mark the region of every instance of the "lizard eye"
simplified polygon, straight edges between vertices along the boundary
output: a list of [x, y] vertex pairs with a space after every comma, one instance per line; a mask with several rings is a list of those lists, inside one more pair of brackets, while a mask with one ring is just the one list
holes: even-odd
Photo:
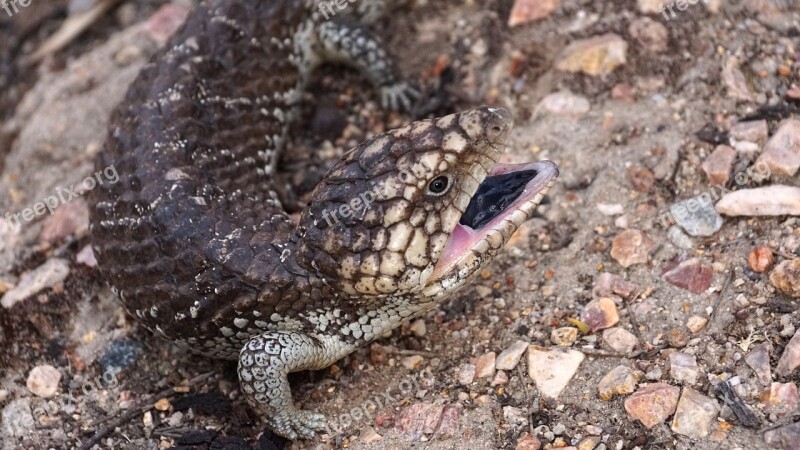
[[439, 176], [430, 182], [428, 188], [428, 193], [436, 196], [443, 195], [447, 191], [450, 186], [450, 178], [447, 176]]

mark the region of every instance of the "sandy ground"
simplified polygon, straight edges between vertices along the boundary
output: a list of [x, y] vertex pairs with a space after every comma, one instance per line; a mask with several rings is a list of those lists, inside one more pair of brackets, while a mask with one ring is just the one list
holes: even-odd
[[[100, 430], [106, 431], [97, 448], [324, 448], [527, 449], [577, 446], [582, 449], [797, 448], [788, 443], [765, 442], [766, 431], [794, 422], [798, 415], [797, 392], [774, 402], [788, 410], [777, 413], [764, 404], [763, 391], [772, 384], [757, 377], [744, 358], [757, 342], [770, 342], [773, 369], [800, 320], [793, 298], [777, 292], [767, 277], [748, 268], [747, 254], [757, 245], [769, 246], [780, 261], [797, 255], [798, 226], [792, 217], [725, 218], [722, 228], [708, 237], [692, 237], [688, 249], [678, 246], [661, 219], [674, 203], [715, 189], [701, 167], [732, 125], [746, 118], [764, 118], [771, 134], [798, 108], [784, 94], [800, 77], [800, 7], [791, 1], [771, 0], [700, 2], [670, 20], [642, 9], [647, 2], [563, 0], [541, 19], [509, 28], [512, 0], [482, 1], [418, 1], [387, 18], [380, 28], [407, 76], [423, 80], [430, 92], [429, 114], [443, 114], [486, 103], [509, 107], [518, 119], [505, 161], [554, 160], [562, 176], [537, 217], [528, 222], [485, 273], [440, 308], [326, 370], [293, 376], [295, 399], [305, 407], [326, 413], [333, 431], [311, 442], [288, 444], [264, 431], [239, 394], [234, 363], [205, 360], [155, 338], [125, 314], [91, 262], [85, 202], [81, 196], [15, 229], [0, 228], [0, 349], [0, 448], [79, 448]], [[9, 18], [0, 11], [0, 212], [18, 212], [91, 175], [92, 159], [103, 143], [108, 115], [138, 71], [163, 41], [163, 33], [190, 3], [124, 2], [64, 49], [29, 67], [22, 60], [58, 29], [69, 13], [66, 1], [35, 2]], [[382, 112], [361, 78], [344, 69], [326, 68], [307, 95], [305, 120], [311, 127], [299, 126], [283, 166], [293, 169], [289, 179], [310, 189], [332, 159], [370, 134], [410, 121], [410, 116]], [[733, 378], [737, 393], [759, 421], [747, 427], [728, 406], [705, 421], [709, 436], [697, 437], [675, 430], [673, 416], [647, 428], [626, 413], [624, 394], [605, 402], [597, 394], [601, 379], [619, 364], [648, 374], [634, 386], [657, 382], [697, 391], [721, 408], [714, 383]], [[510, 348], [517, 340], [550, 349], [560, 344], [586, 356], [575, 371], [555, 372], [570, 380], [556, 398], [550, 398], [528, 374], [528, 354], [508, 375], [508, 383], [492, 385], [493, 376], [463, 380], [477, 357]], [[637, 350], [628, 356], [608, 349], [603, 331], [582, 333], [565, 345], [550, 336], [554, 329], [577, 326], [603, 273], [615, 273], [634, 285], [638, 296], [611, 295], [622, 328], [637, 336]], [[612, 32], [627, 44], [625, 61], [607, 73], [595, 75], [558, 69], [570, 44]], [[699, 292], [677, 287], [661, 275], [666, 265], [678, 257], [696, 257], [711, 270], [711, 283]], [[611, 252], [613, 240], [627, 229], [643, 231], [654, 243], [643, 262], [625, 268]], [[73, 399], [51, 408], [29, 383], [33, 369], [50, 365], [58, 375], [55, 398]], [[692, 383], [670, 372], [670, 352], [695, 356], [699, 375]], [[709, 320], [698, 332], [686, 331], [685, 324], [693, 315]], [[771, 381], [794, 386], [800, 376], [771, 374]], [[767, 184], [800, 185], [795, 178], [775, 174]], [[690, 334], [682, 346], [668, 339], [675, 328]], [[541, 106], [543, 97], [560, 92], [560, 107]], [[645, 38], [629, 27], [647, 16]], [[621, 212], [606, 216], [597, 205], [620, 205]]]

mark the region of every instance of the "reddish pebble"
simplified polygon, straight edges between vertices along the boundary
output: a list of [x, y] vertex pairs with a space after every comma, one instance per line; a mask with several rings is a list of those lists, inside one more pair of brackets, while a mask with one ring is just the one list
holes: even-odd
[[655, 176], [651, 170], [641, 165], [633, 165], [627, 169], [627, 174], [632, 186], [636, 191], [645, 193], [650, 191], [655, 181]]
[[748, 262], [751, 269], [757, 273], [761, 273], [765, 272], [771, 268], [774, 261], [774, 257], [772, 252], [767, 246], [755, 247], [748, 255]]
[[712, 269], [701, 262], [698, 258], [694, 258], [683, 260], [677, 258], [665, 266], [662, 275], [667, 281], [676, 286], [690, 291], [696, 293], [701, 293], [707, 290], [711, 283], [713, 275]]

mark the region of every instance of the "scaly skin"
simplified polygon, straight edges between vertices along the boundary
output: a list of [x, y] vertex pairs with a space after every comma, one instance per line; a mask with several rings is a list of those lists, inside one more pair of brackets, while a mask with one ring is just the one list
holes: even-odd
[[[290, 439], [307, 438], [325, 428], [324, 416], [294, 407], [286, 374], [294, 371], [325, 368], [357, 348], [427, 311], [464, 284], [491, 260], [520, 224], [529, 217], [558, 174], [552, 162], [528, 165], [539, 174], [527, 185], [532, 192], [456, 258], [442, 257], [463, 212], [504, 149], [513, 121], [506, 110], [485, 107], [438, 119], [422, 121], [376, 136], [347, 153], [317, 187], [297, 226], [286, 214], [270, 184], [290, 124], [297, 115], [297, 101], [313, 67], [330, 60], [347, 61], [366, 72], [377, 87], [386, 106], [407, 104], [415, 93], [399, 80], [387, 56], [363, 29], [324, 19], [303, 1], [238, 2], [218, 0], [201, 5], [172, 40], [143, 70], [112, 118], [108, 139], [96, 163], [99, 169], [114, 164], [121, 180], [92, 191], [91, 225], [94, 249], [102, 272], [117, 291], [127, 310], [148, 328], [211, 358], [239, 359], [239, 377], [245, 398], [275, 432]], [[432, 192], [433, 181], [442, 176], [448, 177], [445, 192]], [[352, 12], [373, 18], [376, 9], [364, 6]]]

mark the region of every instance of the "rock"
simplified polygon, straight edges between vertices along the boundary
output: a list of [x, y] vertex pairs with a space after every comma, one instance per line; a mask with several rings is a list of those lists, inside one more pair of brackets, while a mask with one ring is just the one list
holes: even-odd
[[636, 264], [642, 264], [648, 262], [650, 253], [656, 248], [655, 242], [651, 238], [641, 231], [633, 229], [628, 229], [619, 234], [613, 239], [612, 244], [611, 255], [622, 267], [626, 268]]
[[154, 408], [159, 411], [168, 411], [171, 407], [172, 406], [170, 402], [167, 398], [160, 398], [153, 406]]
[[619, 322], [619, 314], [615, 303], [612, 298], [605, 297], [597, 300], [593, 300], [584, 307], [581, 314], [581, 320], [590, 327], [593, 333], [594, 332], [611, 327]]
[[612, 99], [630, 103], [634, 101], [636, 97], [634, 89], [630, 84], [626, 83], [620, 83], [615, 85], [612, 89], [611, 94]]
[[528, 373], [543, 396], [555, 399], [566, 387], [577, 371], [584, 358], [583, 353], [574, 350], [546, 349], [532, 344], [528, 349]]
[[425, 402], [412, 404], [402, 409], [397, 415], [395, 422], [395, 428], [415, 440], [420, 438], [424, 434], [433, 434], [439, 426], [444, 410], [443, 406]]
[[97, 266], [97, 261], [93, 252], [91, 244], [88, 244], [80, 250], [76, 256], [76, 262], [87, 266], [92, 268]]
[[424, 337], [427, 331], [425, 321], [422, 319], [417, 319], [410, 324], [409, 330], [416, 336], [420, 337]]
[[388, 359], [388, 352], [384, 347], [379, 344], [372, 344], [370, 347], [370, 359], [373, 364], [378, 365], [385, 364]]
[[667, 235], [668, 239], [676, 246], [683, 249], [693, 249], [695, 246], [695, 242], [684, 232], [682, 228], [677, 225], [673, 225], [669, 227]]
[[800, 167], [800, 120], [794, 119], [788, 119], [781, 124], [774, 135], [767, 143], [761, 155], [756, 161], [756, 165], [761, 164], [766, 164], [773, 173], [790, 176], [794, 176]]
[[531, 435], [527, 435], [519, 440], [515, 446], [515, 450], [541, 450], [541, 444], [539, 440], [535, 437]]
[[765, 442], [781, 450], [795, 450], [800, 448], [800, 422], [796, 422], [796, 423], [784, 426], [773, 430], [767, 431], [764, 435]]
[[764, 384], [770, 384], [772, 380], [770, 364], [770, 357], [772, 349], [772, 344], [768, 341], [757, 345], [752, 348], [745, 358], [746, 363], [756, 374], [759, 380]]
[[49, 398], [55, 395], [58, 389], [59, 383], [61, 379], [61, 373], [54, 367], [50, 365], [41, 365], [33, 368], [29, 374], [26, 383], [28, 390], [39, 397]]
[[514, 369], [520, 361], [521, 357], [527, 349], [529, 345], [529, 342], [517, 341], [511, 346], [502, 352], [496, 359], [496, 369], [509, 371]]
[[188, 7], [175, 3], [167, 3], [160, 8], [147, 20], [147, 30], [153, 40], [163, 45], [177, 30], [183, 23], [188, 13]]
[[791, 215], [796, 216], [800, 215], [800, 188], [791, 186], [779, 185], [772, 185], [763, 187], [750, 189], [741, 189], [725, 194], [716, 205], [716, 210], [721, 214], [732, 216], [778, 216]]
[[514, 429], [522, 428], [527, 426], [528, 422], [528, 417], [527, 413], [523, 409], [515, 407], [509, 406], [505, 406], [503, 409], [503, 417], [506, 422]]
[[627, 170], [627, 175], [633, 189], [639, 192], [648, 193], [655, 182], [655, 175], [649, 168], [639, 165], [631, 165]]
[[460, 384], [467, 386], [473, 382], [476, 372], [476, 366], [472, 364], [464, 364], [461, 368], [458, 373], [457, 378]]
[[548, 17], [560, 4], [562, 0], [515, 0], [514, 4], [512, 8], [508, 23], [508, 27], [514, 27], [526, 23]]
[[663, 422], [671, 415], [675, 412], [680, 394], [680, 389], [676, 387], [663, 383], [654, 383], [643, 387], [639, 389], [625, 400], [624, 406], [629, 419], [634, 420], [638, 420], [647, 428], [651, 428]]
[[605, 344], [611, 349], [620, 354], [626, 355], [632, 353], [639, 345], [638, 338], [632, 333], [620, 327], [614, 327], [604, 331], [602, 336]]
[[623, 205], [619, 204], [611, 204], [597, 203], [597, 208], [603, 215], [608, 216], [613, 216], [620, 215], [624, 213], [624, 209]]
[[725, 64], [721, 76], [723, 84], [727, 87], [729, 97], [739, 100], [751, 102], [753, 101], [753, 96], [748, 87], [746, 78], [739, 68], [739, 61], [735, 58], [730, 58]]
[[655, 53], [663, 52], [667, 49], [669, 37], [669, 30], [662, 24], [653, 20], [648, 17], [640, 17], [632, 21], [628, 28], [630, 35], [643, 47], [650, 52]]
[[577, 95], [567, 91], [562, 91], [546, 95], [538, 105], [537, 109], [544, 110], [552, 114], [559, 115], [567, 115], [578, 116], [586, 114], [590, 109], [590, 104], [588, 99], [582, 96]]
[[550, 338], [553, 344], [561, 346], [570, 346], [577, 340], [578, 336], [578, 330], [573, 327], [562, 327], [552, 330]]
[[687, 327], [679, 326], [678, 327], [672, 328], [667, 335], [667, 339], [670, 346], [674, 348], [682, 348], [686, 346], [691, 336], [690, 331]]
[[631, 298], [637, 290], [636, 285], [625, 280], [618, 275], [605, 272], [600, 274], [596, 280], [592, 293], [596, 297], [607, 297], [613, 295], [618, 295], [624, 298]]
[[800, 364], [800, 331], [795, 334], [786, 346], [782, 355], [777, 364], [775, 372], [780, 376], [789, 376]]
[[663, 7], [663, 0], [637, 0], [637, 5], [640, 12], [644, 14], [660, 13]]
[[42, 230], [39, 235], [39, 239], [44, 242], [51, 244], [62, 240], [70, 236], [80, 237], [84, 235], [88, 232], [89, 222], [89, 211], [86, 203], [82, 198], [74, 201], [64, 204], [56, 208], [49, 217], [45, 219]]
[[585, 430], [589, 435], [598, 436], [600, 436], [603, 432], [603, 428], [593, 425], [586, 425]]
[[651, 381], [658, 381], [662, 379], [663, 375], [663, 373], [660, 367], [656, 365], [648, 371], [645, 375], [646, 379], [650, 380]]
[[434, 433], [438, 436], [445, 438], [458, 435], [461, 431], [460, 423], [463, 407], [459, 404], [449, 404], [444, 406], [439, 423]]
[[369, 444], [381, 441], [384, 438], [376, 432], [374, 428], [368, 426], [364, 428], [361, 432], [358, 439], [365, 443]]
[[709, 320], [700, 316], [691, 316], [687, 321], [686, 325], [693, 333], [697, 333], [703, 329]]
[[695, 384], [699, 375], [699, 368], [695, 356], [676, 351], [669, 354], [670, 372], [671, 377], [676, 381], [691, 384]]
[[406, 369], [411, 370], [416, 370], [422, 367], [424, 360], [423, 356], [417, 355], [413, 355], [407, 357], [402, 360], [402, 364]]
[[[755, 121], [750, 121], [740, 122], [732, 126], [729, 132], [729, 136], [736, 141], [746, 141], [761, 145], [765, 143], [768, 136], [769, 129], [766, 120], [757, 120]], [[734, 145], [733, 141], [730, 145]]]
[[719, 145], [703, 163], [701, 166], [709, 180], [713, 185], [726, 186], [730, 178], [732, 170], [737, 158], [737, 151], [726, 145]]
[[670, 212], [675, 222], [691, 236], [698, 236], [709, 237], [716, 233], [723, 225], [723, 219], [714, 208], [714, 206], [710, 199], [703, 196], [698, 196], [673, 204], [670, 208]]
[[695, 438], [703, 438], [709, 435], [712, 430], [715, 429], [716, 418], [719, 413], [720, 409], [718, 402], [708, 397], [689, 387], [685, 387], [682, 394], [675, 413], [671, 427], [674, 432], [687, 436]]
[[0, 426], [4, 436], [23, 437], [29, 436], [30, 432], [35, 428], [36, 422], [32, 414], [31, 401], [30, 396], [13, 400], [3, 408], [0, 418]]
[[757, 273], [763, 273], [769, 270], [772, 266], [774, 259], [773, 254], [770, 248], [765, 246], [757, 246], [748, 255], [748, 263], [751, 269]]
[[573, 42], [564, 49], [556, 64], [557, 69], [569, 72], [582, 72], [593, 76], [610, 74], [616, 68], [626, 63], [627, 42], [616, 34], [609, 33], [603, 35]]
[[760, 397], [760, 401], [764, 404], [767, 412], [775, 414], [779, 416], [784, 416], [796, 413], [800, 404], [797, 387], [794, 383], [781, 383], [773, 382], [768, 390], [763, 393]]
[[636, 388], [638, 381], [644, 377], [644, 373], [632, 369], [628, 367], [620, 365], [608, 372], [601, 380], [598, 386], [598, 394], [601, 399], [605, 401], [610, 401], [616, 395], [626, 395], [632, 393]]
[[770, 275], [770, 281], [780, 292], [793, 297], [800, 297], [800, 258], [794, 258], [796, 259], [786, 260], [777, 265]]
[[496, 352], [490, 352], [483, 355], [475, 360], [475, 376], [478, 378], [489, 378], [494, 377], [496, 370]]
[[507, 384], [509, 380], [508, 376], [504, 371], [500, 370], [496, 374], [490, 385], [493, 387], [496, 386], [502, 386]]
[[138, 341], [126, 338], [121, 338], [113, 341], [109, 344], [108, 348], [98, 361], [104, 371], [113, 372], [118, 372], [126, 369], [136, 362], [143, 352], [141, 345]]
[[665, 266], [662, 272], [664, 279], [677, 287], [688, 290], [695, 293], [701, 293], [706, 291], [709, 287], [711, 283], [713, 275], [712, 269], [701, 262], [699, 258], [694, 258], [683, 260], [676, 258]]
[[576, 448], [578, 450], [593, 450], [601, 441], [601, 437], [597, 436], [590, 436], [581, 440]]
[[6, 308], [10, 308], [15, 304], [20, 301], [35, 294], [44, 289], [53, 287], [59, 283], [63, 282], [69, 274], [69, 264], [66, 260], [58, 258], [52, 258], [37, 268], [22, 274], [17, 285], [13, 288], [7, 291], [0, 301], [1, 305]]

